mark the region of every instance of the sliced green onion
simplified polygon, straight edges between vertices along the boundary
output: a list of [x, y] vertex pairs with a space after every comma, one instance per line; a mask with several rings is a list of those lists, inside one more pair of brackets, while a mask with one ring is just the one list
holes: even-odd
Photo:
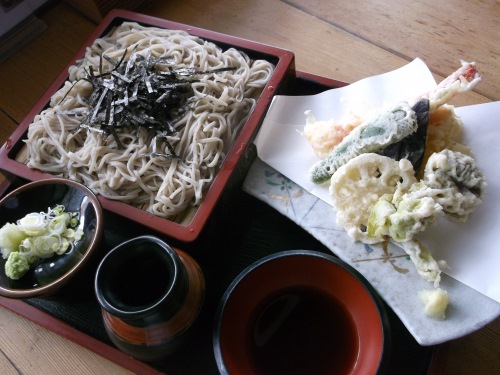
[[18, 278], [22, 276], [18, 270], [25, 272], [24, 267], [25, 263], [21, 264], [20, 262], [28, 262], [31, 267], [34, 264], [41, 258], [48, 258], [54, 255], [70, 254], [74, 247], [74, 243], [81, 240], [84, 234], [82, 228], [77, 228], [80, 223], [77, 217], [79, 213], [66, 213], [64, 205], [58, 205], [53, 208], [49, 208], [46, 213], [42, 212], [38, 213], [31, 213], [16, 222], [16, 224], [6, 223], [0, 230], [0, 250], [3, 257], [8, 258], [13, 251], [17, 253], [11, 260], [8, 265], [9, 271], [8, 276], [12, 278]]
[[77, 229], [75, 233], [74, 239], [76, 243], [77, 242], [80, 241], [83, 236], [84, 233], [82, 229]]
[[79, 223], [79, 220], [75, 217], [74, 217], [70, 219], [69, 225], [73, 228], [77, 227]]
[[72, 228], [67, 228], [63, 234], [64, 237], [68, 239], [73, 239], [75, 236], [75, 232], [76, 234], [75, 230], [71, 229]]
[[47, 224], [46, 217], [46, 213], [29, 213], [23, 219], [18, 220], [17, 224], [19, 228], [29, 235], [34, 236], [38, 235], [44, 232]]

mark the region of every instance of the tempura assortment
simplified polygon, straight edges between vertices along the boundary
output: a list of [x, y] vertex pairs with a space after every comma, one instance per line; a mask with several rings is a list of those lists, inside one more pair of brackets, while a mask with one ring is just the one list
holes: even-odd
[[323, 159], [311, 167], [311, 180], [318, 184], [329, 183], [329, 191], [338, 222], [354, 240], [369, 244], [381, 243], [389, 241], [399, 244], [410, 257], [420, 275], [425, 279], [434, 283], [435, 290], [422, 292], [420, 298], [424, 303], [426, 314], [438, 318], [444, 318], [444, 312], [449, 300], [447, 293], [439, 288], [442, 269], [447, 266], [445, 261], [436, 261], [429, 250], [417, 239], [417, 235], [435, 222], [440, 215], [452, 220], [464, 222], [483, 199], [487, 185], [485, 177], [473, 158], [471, 150], [461, 142], [463, 124], [448, 101], [455, 95], [473, 89], [481, 79], [474, 63], [461, 62], [463, 66], [443, 81], [431, 92], [418, 98], [397, 103], [373, 116], [365, 116], [350, 112], [344, 119], [316, 122], [313, 114], [308, 110], [304, 133], [315, 153]]

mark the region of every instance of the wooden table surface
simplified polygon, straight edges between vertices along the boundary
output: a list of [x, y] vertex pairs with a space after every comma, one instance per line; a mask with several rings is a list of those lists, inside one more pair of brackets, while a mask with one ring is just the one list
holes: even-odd
[[[500, 100], [500, 2], [493, 0], [451, 0], [440, 2], [429, 0], [350, 0], [345, 2], [330, 0], [203, 0], [149, 1], [139, 12], [289, 49], [296, 54], [296, 69], [347, 82], [352, 82], [371, 75], [383, 73], [402, 66], [418, 56], [425, 61], [438, 80], [455, 70], [462, 60], [476, 62], [483, 77], [476, 90], [453, 100], [454, 105], [474, 104]], [[48, 26], [46, 30], [0, 65], [0, 144], [4, 143], [17, 125], [26, 115], [92, 32], [97, 24], [65, 2], [56, 1], [38, 13], [38, 17]], [[2, 374], [10, 374], [127, 373], [124, 369], [86, 349], [39, 326], [7, 309], [0, 307], [0, 366]], [[444, 374], [500, 374], [500, 319], [472, 334], [449, 343]]]

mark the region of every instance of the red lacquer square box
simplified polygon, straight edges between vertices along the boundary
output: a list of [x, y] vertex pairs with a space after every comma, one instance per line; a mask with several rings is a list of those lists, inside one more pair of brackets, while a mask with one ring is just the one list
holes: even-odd
[[286, 90], [289, 81], [295, 76], [294, 65], [294, 54], [286, 50], [255, 42], [203, 29], [123, 10], [114, 10], [108, 14], [54, 82], [37, 104], [0, 149], [0, 170], [7, 175], [11, 174], [31, 181], [53, 177], [46, 173], [27, 167], [18, 157], [23, 148], [28, 128], [34, 117], [47, 107], [51, 97], [64, 83], [68, 78], [68, 68], [82, 58], [86, 49], [98, 38], [105, 35], [114, 27], [126, 21], [132, 21], [147, 26], [151, 26], [174, 30], [182, 30], [214, 43], [224, 50], [233, 47], [244, 52], [252, 59], [264, 59], [273, 63], [276, 68], [258, 99], [255, 107], [230, 149], [215, 178], [207, 191], [201, 204], [192, 211], [188, 218], [178, 222], [159, 217], [131, 205], [99, 196], [104, 209], [125, 217], [177, 240], [184, 242], [192, 242], [198, 237], [213, 212], [221, 197], [229, 188], [233, 188], [242, 181], [242, 176], [253, 161], [252, 142], [261, 124], [273, 96]]

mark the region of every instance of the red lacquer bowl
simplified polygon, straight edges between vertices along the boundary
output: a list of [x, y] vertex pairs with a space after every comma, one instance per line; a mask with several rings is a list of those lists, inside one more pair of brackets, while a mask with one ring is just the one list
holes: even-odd
[[355, 269], [333, 256], [314, 251], [295, 250], [282, 252], [266, 257], [250, 266], [235, 279], [222, 298], [217, 314], [217, 322], [214, 333], [214, 350], [218, 367], [222, 374], [273, 374], [280, 373], [293, 374], [306, 373], [375, 374], [381, 370], [387, 361], [390, 344], [388, 321], [384, 307], [378, 296], [370, 285]]

